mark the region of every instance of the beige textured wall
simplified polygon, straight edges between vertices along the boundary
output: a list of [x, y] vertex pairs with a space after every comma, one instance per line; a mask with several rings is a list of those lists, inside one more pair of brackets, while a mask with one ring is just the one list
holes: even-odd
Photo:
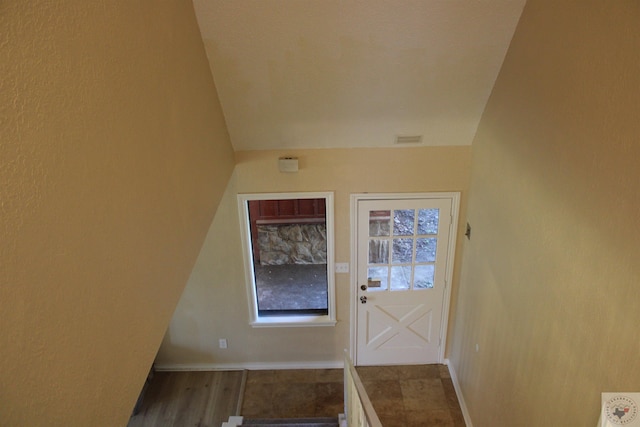
[[601, 391], [640, 391], [640, 294], [639, 290], [640, 212], [638, 160], [640, 156], [638, 108], [640, 96], [640, 8], [637, 1], [528, 1], [474, 142], [468, 217], [473, 229], [471, 242], [465, 242], [452, 358], [474, 426], [585, 426], [597, 424]]
[[[343, 349], [349, 347], [349, 275], [336, 274], [336, 304], [338, 324], [334, 327], [294, 328], [250, 328], [237, 207], [237, 193], [268, 192], [334, 191], [335, 215], [335, 262], [350, 262], [350, 194], [366, 192], [402, 192], [461, 191], [463, 211], [470, 171], [471, 147], [459, 147], [446, 147], [371, 149], [340, 149], [285, 151], [252, 151], [236, 153], [236, 169], [212, 224], [196, 265], [179, 304], [156, 361], [161, 365], [212, 365], [285, 364], [295, 362], [302, 364], [340, 362]], [[278, 173], [277, 158], [284, 155], [293, 155], [299, 158], [299, 173]], [[218, 338], [227, 338], [229, 346], [226, 350], [218, 349]]]
[[190, 1], [19, 1], [10, 0], [0, 3], [0, 314], [0, 426], [125, 426], [233, 168], [234, 159]]

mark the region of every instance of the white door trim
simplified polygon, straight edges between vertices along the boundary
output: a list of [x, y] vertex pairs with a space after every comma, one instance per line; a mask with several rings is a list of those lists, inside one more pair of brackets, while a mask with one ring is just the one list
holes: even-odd
[[446, 284], [444, 295], [440, 336], [442, 341], [439, 352], [439, 363], [443, 363], [446, 346], [452, 282], [455, 253], [455, 247], [457, 236], [460, 200], [460, 192], [430, 192], [426, 193], [364, 193], [350, 194], [350, 221], [351, 237], [350, 260], [350, 346], [349, 353], [351, 360], [356, 361], [357, 357], [357, 277], [358, 243], [357, 238], [358, 202], [369, 200], [428, 199], [451, 199], [451, 229], [449, 235], [449, 243], [445, 276]]

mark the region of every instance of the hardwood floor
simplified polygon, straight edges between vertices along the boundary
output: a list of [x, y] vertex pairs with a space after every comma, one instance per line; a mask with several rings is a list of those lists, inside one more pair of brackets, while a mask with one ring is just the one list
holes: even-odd
[[128, 427], [219, 427], [232, 415], [237, 415], [240, 408], [241, 401], [240, 397], [243, 383], [243, 371], [199, 371], [195, 372], [157, 372], [151, 381], [139, 412], [129, 420]]
[[[343, 373], [341, 369], [310, 369], [306, 370], [275, 370], [247, 371], [243, 381], [243, 371], [160, 372], [152, 379], [139, 413], [130, 420], [128, 427], [219, 427], [232, 415], [242, 415], [246, 418], [332, 417], [344, 412], [343, 399]], [[446, 365], [405, 366], [356, 367], [357, 372], [384, 427], [462, 427], [466, 425]]]

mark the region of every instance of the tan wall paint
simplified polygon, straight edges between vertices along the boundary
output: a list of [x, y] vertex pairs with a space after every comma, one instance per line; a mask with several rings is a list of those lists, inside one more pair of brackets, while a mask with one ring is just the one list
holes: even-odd
[[640, 200], [638, 190], [640, 157], [638, 103], [640, 96], [640, 8], [635, 1], [597, 2], [552, 2], [528, 1], [473, 144], [473, 168], [468, 213], [473, 232], [471, 242], [466, 242], [451, 356], [474, 426], [589, 426], [597, 423], [601, 391], [640, 391], [640, 294], [639, 290]]
[[0, 9], [0, 254], [0, 426], [125, 426], [231, 173], [234, 159], [190, 1], [120, 1], [100, 2], [67, 0], [52, 2], [3, 1]]
[[[275, 364], [320, 362], [341, 362], [343, 348], [349, 348], [349, 275], [336, 274], [337, 314], [338, 324], [334, 327], [296, 328], [250, 328], [244, 275], [236, 197], [238, 193], [267, 192], [335, 191], [335, 256], [337, 262], [348, 262], [350, 255], [350, 194], [366, 192], [401, 192], [462, 191], [463, 211], [470, 170], [471, 147], [436, 147], [401, 149], [345, 149], [237, 152], [235, 172], [215, 218], [159, 353], [157, 363], [163, 365], [232, 365], [266, 363]], [[277, 159], [285, 154], [299, 157], [299, 173], [279, 173]], [[226, 350], [217, 349], [218, 338], [227, 338], [229, 346]]]

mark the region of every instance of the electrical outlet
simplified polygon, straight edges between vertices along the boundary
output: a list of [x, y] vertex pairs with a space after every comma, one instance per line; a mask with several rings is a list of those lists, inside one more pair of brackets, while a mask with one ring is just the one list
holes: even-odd
[[349, 273], [349, 264], [347, 263], [336, 263], [335, 266], [335, 272], [338, 273]]
[[227, 340], [224, 338], [220, 339], [219, 340], [219, 348], [222, 349], [226, 349], [227, 347]]

